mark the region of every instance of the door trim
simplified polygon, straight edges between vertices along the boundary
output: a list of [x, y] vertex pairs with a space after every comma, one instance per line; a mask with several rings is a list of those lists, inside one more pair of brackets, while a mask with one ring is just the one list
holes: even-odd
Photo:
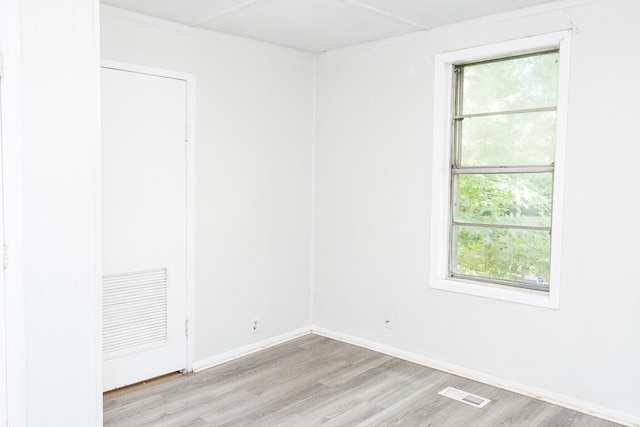
[[[104, 59], [101, 62], [101, 67], [111, 69], [168, 78], [183, 80], [186, 84], [186, 149], [186, 236], [185, 240], [186, 258], [186, 304], [185, 311], [189, 329], [185, 359], [186, 367], [183, 373], [192, 372], [195, 355], [195, 297], [196, 287], [195, 264], [195, 238], [196, 234], [195, 189], [195, 148], [196, 137], [195, 133], [196, 115], [196, 105], [195, 78], [192, 74], [169, 70]], [[101, 212], [101, 197], [99, 197], [97, 210]]]
[[1, 118], [3, 138], [2, 144], [3, 170], [4, 226], [5, 242], [10, 248], [9, 268], [4, 271], [5, 295], [5, 314], [6, 364], [11, 367], [11, 375], [7, 371], [6, 384], [6, 420], [0, 420], [0, 424], [5, 422], [9, 425], [25, 425], [27, 406], [26, 375], [26, 339], [23, 264], [22, 153], [22, 90], [20, 78], [20, 45], [21, 41], [20, 24], [20, 1], [5, 1], [0, 16], [0, 49], [3, 55], [3, 76], [0, 80], [1, 100], [3, 113]]

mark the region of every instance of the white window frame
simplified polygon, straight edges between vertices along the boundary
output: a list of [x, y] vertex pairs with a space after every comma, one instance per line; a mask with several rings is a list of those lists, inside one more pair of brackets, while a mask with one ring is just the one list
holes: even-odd
[[[438, 54], [435, 56], [433, 160], [432, 179], [430, 283], [430, 288], [554, 309], [559, 309], [559, 299], [563, 205], [564, 173], [568, 95], [569, 83], [570, 42], [571, 30], [552, 33]], [[453, 74], [453, 66], [456, 65], [537, 52], [556, 48], [559, 50], [559, 72], [557, 114], [557, 129], [553, 197], [551, 253], [551, 266], [548, 292], [520, 288], [448, 277], [449, 229], [451, 175], [450, 171]]]

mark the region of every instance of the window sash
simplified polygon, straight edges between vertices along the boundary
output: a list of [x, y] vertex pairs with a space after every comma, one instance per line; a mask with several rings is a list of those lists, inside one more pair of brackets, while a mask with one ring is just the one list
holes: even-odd
[[[459, 273], [453, 264], [457, 261], [456, 251], [459, 249], [454, 237], [454, 230], [455, 226], [461, 226], [509, 229], [516, 230], [547, 231], [552, 238], [552, 226], [541, 226], [481, 223], [460, 221], [455, 219], [455, 201], [458, 195], [458, 190], [455, 185], [457, 175], [468, 174], [505, 174], [528, 173], [551, 173], [552, 178], [551, 187], [551, 198], [553, 202], [553, 179], [555, 168], [555, 161], [548, 165], [496, 166], [462, 166], [462, 133], [461, 128], [462, 122], [465, 118], [486, 117], [502, 115], [557, 111], [557, 106], [549, 106], [533, 108], [463, 114], [462, 110], [464, 67], [492, 62], [556, 52], [557, 50], [546, 51], [508, 57], [479, 62], [453, 66], [452, 115], [452, 130], [450, 187], [448, 277], [491, 284], [548, 292], [550, 287], [548, 282], [541, 285], [535, 285], [524, 282], [507, 280], [500, 278], [471, 275]], [[553, 247], [549, 244], [549, 250]]]
[[[450, 180], [451, 186], [450, 195], [451, 193], [450, 201], [449, 232], [448, 277], [479, 282], [533, 290], [537, 291], [548, 292], [550, 288], [550, 284], [548, 281], [542, 285], [535, 285], [527, 283], [523, 281], [507, 280], [495, 277], [491, 277], [478, 275], [470, 275], [457, 272], [456, 266], [458, 246], [455, 242], [455, 226], [478, 227], [490, 229], [501, 229], [520, 230], [536, 232], [537, 231], [546, 231], [552, 240], [553, 234], [552, 235], [553, 223], [549, 226], [537, 226], [527, 225], [473, 222], [467, 221], [456, 220], [454, 203], [458, 193], [455, 187], [455, 175], [460, 174], [452, 169]], [[545, 167], [544, 170], [552, 173], [553, 177], [553, 167]], [[552, 177], [551, 191], [552, 191], [551, 199], [553, 204], [553, 179]], [[518, 171], [526, 171], [533, 168], [517, 168]], [[548, 249], [551, 249], [551, 241]], [[553, 213], [553, 206], [552, 204], [551, 210]], [[472, 168], [475, 170], [481, 168]]]
[[462, 120], [466, 118], [488, 117], [493, 116], [515, 114], [530, 113], [552, 111], [557, 111], [557, 107], [553, 106], [554, 107], [543, 107], [523, 109], [509, 110], [500, 111], [494, 112], [474, 113], [464, 114], [460, 113], [453, 116], [453, 120]]
[[550, 288], [549, 284], [541, 285], [534, 285], [523, 282], [512, 281], [504, 280], [493, 278], [488, 278], [480, 276], [476, 276], [468, 275], [457, 273], [451, 273], [450, 278], [465, 280], [476, 282], [481, 282], [489, 284], [494, 284], [530, 290], [548, 292]]

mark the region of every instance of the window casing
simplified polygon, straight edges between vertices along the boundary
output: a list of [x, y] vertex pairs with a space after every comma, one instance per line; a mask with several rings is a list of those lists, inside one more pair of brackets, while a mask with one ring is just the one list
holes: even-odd
[[563, 178], [570, 32], [566, 31], [436, 55], [432, 221], [432, 245], [430, 283], [433, 288], [546, 307], [557, 308], [559, 304], [558, 282], [560, 266]]

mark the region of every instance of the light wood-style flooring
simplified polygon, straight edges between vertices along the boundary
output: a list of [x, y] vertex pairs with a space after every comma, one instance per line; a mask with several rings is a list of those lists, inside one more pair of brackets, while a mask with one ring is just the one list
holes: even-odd
[[[264, 426], [410, 426], [461, 427], [507, 426], [534, 427], [542, 426], [613, 427], [617, 424], [500, 389], [324, 337], [310, 334], [198, 373], [183, 375], [177, 373], [104, 394], [104, 425], [109, 426]], [[492, 400], [486, 407], [478, 408], [441, 396], [437, 393], [448, 385]]]

